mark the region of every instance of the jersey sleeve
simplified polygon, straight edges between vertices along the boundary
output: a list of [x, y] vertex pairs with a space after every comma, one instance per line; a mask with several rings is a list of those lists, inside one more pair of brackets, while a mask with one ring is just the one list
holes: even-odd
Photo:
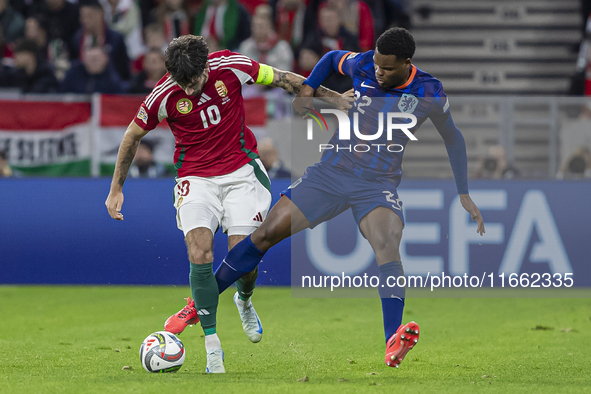
[[435, 87], [433, 98], [427, 98], [432, 101], [432, 107], [430, 113], [430, 118], [444, 141], [453, 172], [458, 194], [468, 194], [467, 165], [467, 157], [465, 141], [462, 134], [453, 121], [449, 108], [449, 102], [447, 97], [440, 82]]
[[345, 75], [353, 76], [354, 70], [358, 62], [361, 57], [359, 53], [337, 50], [333, 51], [330, 51], [324, 55], [316, 65], [309, 76], [304, 82], [306, 84], [314, 89], [317, 89], [323, 81], [335, 72], [338, 72]]
[[355, 52], [347, 52], [341, 56], [338, 60], [338, 64], [336, 69], [340, 74], [346, 75], [353, 76], [354, 70], [362, 54]]
[[445, 118], [445, 114], [449, 112], [449, 99], [444, 91], [441, 83], [438, 80], [436, 86], [435, 84], [434, 92], [431, 97], [425, 98], [431, 102], [429, 103], [431, 107], [430, 112], [430, 116], [434, 123], [436, 118]]
[[211, 70], [217, 70], [228, 69], [232, 71], [240, 81], [242, 85], [247, 84], [252, 84], [256, 82], [259, 75], [260, 68], [260, 64], [256, 61], [244, 55], [227, 50], [215, 52], [210, 55], [209, 64]]
[[138, 110], [134, 119], [135, 123], [144, 130], [153, 130], [164, 118], [168, 117], [166, 106], [167, 99], [170, 94], [176, 85], [176, 83], [169, 77], [165, 76], [154, 88], [150, 94], [143, 101]]

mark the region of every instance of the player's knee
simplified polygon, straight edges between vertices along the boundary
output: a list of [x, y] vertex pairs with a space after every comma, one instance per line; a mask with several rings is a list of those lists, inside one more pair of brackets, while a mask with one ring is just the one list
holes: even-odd
[[263, 251], [267, 250], [277, 243], [282, 239], [277, 227], [273, 225], [266, 225], [258, 228], [251, 236], [251, 240], [257, 248]]
[[196, 265], [204, 264], [213, 263], [213, 253], [211, 249], [206, 250], [198, 247], [190, 247], [188, 251], [189, 261], [193, 264], [198, 264]]
[[270, 241], [272, 234], [265, 228], [259, 227], [256, 231], [251, 234], [251, 240], [256, 247], [260, 250], [267, 251], [270, 247]]
[[402, 231], [398, 229], [391, 229], [384, 232], [380, 232], [374, 236], [373, 240], [372, 245], [376, 253], [386, 253], [391, 252], [393, 253], [398, 251], [401, 237]]

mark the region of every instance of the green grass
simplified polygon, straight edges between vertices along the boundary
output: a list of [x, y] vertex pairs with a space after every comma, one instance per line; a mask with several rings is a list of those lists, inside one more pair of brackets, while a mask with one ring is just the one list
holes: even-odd
[[[144, 371], [138, 357], [139, 345], [149, 333], [160, 330], [165, 319], [182, 306], [189, 291], [183, 287], [82, 287], [21, 287], [0, 287], [0, 393], [82, 393], [89, 392], [186, 393], [250, 393], [306, 392], [331, 393], [365, 392], [470, 393], [475, 391], [498, 392], [589, 392], [591, 385], [591, 300], [587, 298], [569, 299], [490, 299], [420, 298], [408, 300], [404, 320], [415, 320], [421, 324], [421, 339], [398, 370], [383, 365], [384, 344], [379, 299], [292, 299], [287, 288], [258, 288], [254, 300], [265, 329], [263, 342], [251, 344], [242, 332], [230, 290], [222, 295], [218, 315], [218, 332], [226, 354], [226, 375], [206, 375], [203, 333], [199, 327], [188, 328], [181, 336], [187, 351], [186, 362], [177, 374], [151, 374]], [[132, 370], [122, 370], [123, 366], [131, 366]]]

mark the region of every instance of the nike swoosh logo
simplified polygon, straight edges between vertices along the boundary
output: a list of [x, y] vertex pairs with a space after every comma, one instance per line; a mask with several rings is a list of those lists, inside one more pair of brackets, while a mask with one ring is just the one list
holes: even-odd
[[365, 84], [365, 81], [361, 83], [361, 87], [370, 88], [374, 88], [375, 90], [375, 87]]

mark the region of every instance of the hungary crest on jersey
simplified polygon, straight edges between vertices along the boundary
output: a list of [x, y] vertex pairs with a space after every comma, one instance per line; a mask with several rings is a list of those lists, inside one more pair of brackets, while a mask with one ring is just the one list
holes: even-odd
[[183, 98], [177, 102], [177, 109], [180, 113], [185, 114], [189, 113], [192, 109], [192, 103], [189, 99]]
[[222, 98], [227, 96], [228, 92], [226, 85], [222, 81], [218, 80], [215, 84], [215, 87], [220, 97], [222, 97]]

